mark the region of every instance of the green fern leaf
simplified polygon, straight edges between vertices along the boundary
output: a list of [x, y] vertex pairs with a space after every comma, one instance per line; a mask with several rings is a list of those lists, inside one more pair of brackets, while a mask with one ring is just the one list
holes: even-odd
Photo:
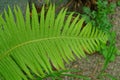
[[55, 6], [50, 6], [45, 17], [45, 10], [43, 5], [43, 7], [40, 14], [40, 21], [39, 23], [38, 16], [37, 12], [33, 4], [32, 17], [31, 19], [30, 17], [29, 6], [27, 6], [25, 20], [22, 13], [19, 7], [14, 8], [15, 19], [10, 7], [8, 13], [4, 10], [5, 17], [5, 21], [2, 17], [2, 14], [0, 17], [0, 74], [1, 78], [0, 79], [13, 80], [22, 80], [22, 79], [26, 80], [31, 79], [36, 79], [34, 78], [39, 77], [43, 78], [45, 75], [53, 72], [52, 66], [54, 66], [57, 70], [61, 69], [65, 69], [64, 64], [64, 63], [68, 63], [71, 61], [75, 60], [75, 55], [80, 58], [85, 56], [85, 52], [90, 53], [92, 53], [98, 50], [101, 42], [105, 44], [106, 44], [107, 38], [107, 34], [99, 30], [94, 27], [92, 27], [91, 23], [89, 23], [85, 26], [84, 27], [82, 26], [85, 19], [83, 18], [79, 20], [79, 14], [74, 20], [73, 18], [73, 14], [75, 13], [71, 13], [66, 19], [66, 14], [67, 10], [66, 9], [62, 9], [57, 16], [56, 14], [55, 16]]

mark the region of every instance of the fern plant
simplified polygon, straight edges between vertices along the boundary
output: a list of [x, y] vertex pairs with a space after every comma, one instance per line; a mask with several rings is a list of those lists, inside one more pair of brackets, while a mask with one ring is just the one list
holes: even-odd
[[8, 8], [8, 12], [4, 11], [5, 20], [0, 14], [0, 79], [5, 80], [23, 80], [34, 79], [38, 77], [42, 78], [46, 76], [46, 74], [49, 74], [53, 72], [52, 66], [54, 66], [57, 70], [64, 69], [65, 69], [64, 63], [68, 63], [71, 61], [75, 60], [75, 56], [79, 57], [77, 58], [86, 57], [85, 52], [90, 53], [92, 53], [99, 50], [99, 47], [101, 42], [105, 44], [106, 44], [107, 38], [107, 34], [99, 30], [94, 27], [92, 27], [91, 23], [89, 23], [85, 26], [83, 27], [84, 18], [79, 19], [79, 14], [73, 21], [73, 17], [72, 19], [74, 13], [72, 13], [66, 18], [66, 14], [67, 10], [66, 9], [62, 9], [57, 16], [56, 14], [55, 16], [55, 7], [54, 5], [50, 5], [50, 6], [45, 16], [45, 10], [43, 5], [40, 15], [40, 20], [38, 20], [38, 15], [34, 6], [33, 4], [32, 17], [31, 19], [30, 17], [29, 6], [27, 6], [25, 19], [19, 7], [14, 8], [14, 10], [15, 18], [10, 8], [9, 6]]

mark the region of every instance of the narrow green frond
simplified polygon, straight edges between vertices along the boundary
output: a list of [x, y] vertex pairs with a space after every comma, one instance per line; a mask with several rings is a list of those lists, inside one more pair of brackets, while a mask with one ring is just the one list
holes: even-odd
[[66, 35], [66, 33], [69, 28], [70, 23], [72, 19], [72, 17], [74, 13], [71, 13], [68, 17], [66, 21], [62, 31], [61, 32], [62, 35]]
[[38, 19], [38, 14], [34, 5], [33, 3], [32, 7], [33, 5], [32, 10], [32, 16], [31, 23], [32, 23], [31, 27], [32, 31], [32, 35], [34, 38], [37, 37], [39, 38], [40, 33], [39, 32], [39, 19], [38, 21], [39, 17]]
[[45, 31], [44, 33], [45, 26], [44, 28], [45, 24], [45, 9], [43, 5], [40, 15], [40, 37], [43, 38]]

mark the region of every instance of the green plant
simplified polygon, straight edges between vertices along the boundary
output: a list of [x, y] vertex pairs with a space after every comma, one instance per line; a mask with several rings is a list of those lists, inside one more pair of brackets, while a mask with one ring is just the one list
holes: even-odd
[[50, 74], [54, 73], [53, 66], [54, 68], [55, 66], [56, 70], [62, 70], [60, 69], [65, 70], [64, 63], [68, 63], [71, 61], [75, 60], [75, 59], [74, 55], [80, 58], [85, 56], [85, 52], [89, 53], [93, 53], [94, 51], [98, 51], [101, 43], [106, 45], [107, 39], [108, 41], [107, 34], [98, 29], [94, 27], [93, 28], [90, 22], [86, 26], [82, 27], [83, 23], [85, 20], [84, 18], [80, 19], [79, 20], [79, 15], [75, 18], [73, 19], [72, 17], [74, 13], [72, 13], [68, 16], [66, 21], [66, 16], [65, 16], [67, 11], [66, 9], [62, 9], [56, 17], [55, 12], [55, 6], [50, 5], [50, 6], [46, 14], [45, 16], [45, 14], [44, 5], [43, 7], [40, 14], [40, 20], [38, 20], [38, 15], [34, 6], [33, 4], [32, 17], [31, 19], [30, 17], [29, 6], [27, 6], [25, 21], [23, 15], [19, 7], [18, 7], [14, 9], [15, 18], [9, 6], [8, 8], [8, 13], [4, 10], [5, 21], [2, 17], [2, 15], [0, 15], [0, 79], [11, 80], [20, 80], [24, 79], [24, 80], [41, 78], [40, 79], [44, 78], [48, 75], [46, 74]]
[[55, 71], [51, 74], [46, 75], [44, 78], [39, 78], [41, 77], [37, 78], [39, 80], [44, 79], [48, 79], [49, 78], [51, 80], [51, 79], [54, 80], [63, 80], [63, 78], [67, 76], [68, 77], [77, 78], [78, 79], [91, 80], [88, 76], [78, 75], [70, 73], [73, 72], [80, 72], [80, 70], [70, 69], [66, 70], [63, 70]]
[[106, 76], [110, 78], [112, 77], [115, 78], [111, 80], [118, 80], [111, 75], [104, 72], [105, 70], [108, 66], [108, 65], [110, 62], [115, 60], [115, 57], [117, 53], [118, 49], [116, 47], [115, 43], [116, 39], [115, 41], [116, 37], [116, 36], [115, 32], [111, 32], [111, 35], [109, 35], [108, 40], [109, 40], [107, 44], [108, 45], [103, 45], [105, 44], [101, 45], [101, 48], [100, 53], [103, 54], [103, 55], [105, 58], [104, 64], [99, 75], [97, 76], [100, 77]]
[[84, 14], [81, 16], [86, 16], [87, 18], [87, 22], [91, 21], [93, 25], [93, 26], [97, 27], [102, 30], [106, 32], [109, 32], [111, 30], [112, 26], [111, 22], [108, 16], [108, 15], [113, 13], [116, 6], [116, 4], [114, 3], [110, 3], [109, 5], [107, 0], [97, 0], [97, 10], [95, 11], [96, 10], [91, 11], [90, 8], [86, 7], [83, 8], [83, 10]]
[[108, 4], [108, 0], [97, 0], [97, 10], [95, 11], [96, 10], [91, 11], [89, 8], [85, 7], [83, 8], [84, 14], [81, 16], [86, 16], [87, 20], [86, 23], [90, 21], [92, 22], [93, 26], [97, 27], [101, 30], [109, 34], [109, 36], [108, 40], [107, 45], [103, 44], [101, 44], [101, 49], [99, 53], [103, 55], [105, 59], [103, 67], [100, 74], [99, 73], [100, 78], [101, 76], [104, 72], [104, 71], [107, 67], [110, 62], [115, 60], [116, 53], [118, 53], [118, 51], [115, 44], [116, 34], [112, 31], [111, 30], [113, 26], [111, 22], [113, 21], [109, 19], [109, 15], [113, 13], [115, 9], [116, 5], [117, 4], [113, 3]]
[[117, 3], [118, 6], [120, 6], [120, 0], [118, 0]]
[[[108, 55], [113, 55], [109, 57], [112, 58], [108, 60], [112, 61], [111, 60], [113, 61], [115, 56], [116, 51], [115, 40], [115, 32], [113, 37], [113, 32], [111, 30], [113, 26], [111, 22], [108, 17], [109, 14], [113, 12], [116, 5], [113, 3], [108, 4], [108, 1], [106, 0], [98, 0], [97, 3], [97, 10], [96, 11], [92, 11], [88, 8], [86, 7], [85, 6], [83, 10], [84, 10], [85, 15], [82, 15], [87, 17], [87, 21], [88, 23], [91, 19], [92, 24], [96, 27], [97, 27], [101, 30], [108, 33], [109, 34], [108, 43], [110, 45], [102, 45], [102, 49], [101, 49], [100, 53], [104, 55], [103, 56], [106, 58], [104, 59], [108, 59]], [[110, 48], [113, 48], [114, 46], [115, 51], [112, 49]]]

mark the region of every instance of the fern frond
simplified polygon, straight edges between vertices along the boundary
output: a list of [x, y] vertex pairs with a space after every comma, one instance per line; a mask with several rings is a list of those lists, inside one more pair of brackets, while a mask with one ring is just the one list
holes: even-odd
[[75, 60], [75, 55], [80, 58], [85, 56], [85, 51], [88, 53], [93, 53], [93, 52], [98, 50], [101, 42], [105, 44], [106, 44], [107, 38], [107, 34], [99, 30], [94, 27], [92, 27], [91, 23], [88, 23], [83, 29], [83, 22], [86, 20], [83, 18], [79, 20], [79, 14], [73, 21], [73, 14], [75, 13], [71, 13], [66, 19], [66, 14], [67, 10], [66, 9], [62, 9], [57, 16], [56, 14], [55, 16], [55, 6], [50, 6], [46, 14], [45, 10], [43, 5], [43, 7], [40, 14], [40, 20], [38, 20], [38, 14], [33, 4], [32, 16], [32, 20], [30, 17], [29, 6], [27, 5], [25, 20], [19, 7], [14, 8], [15, 19], [10, 7], [8, 13], [4, 10], [5, 17], [5, 21], [0, 15], [0, 76], [3, 78], [7, 80], [20, 80], [25, 79], [23, 80], [33, 79], [36, 77], [44, 77], [45, 75], [53, 72], [52, 68], [52, 64], [57, 70], [61, 69], [65, 69], [64, 64], [64, 63], [68, 63], [71, 61]]

